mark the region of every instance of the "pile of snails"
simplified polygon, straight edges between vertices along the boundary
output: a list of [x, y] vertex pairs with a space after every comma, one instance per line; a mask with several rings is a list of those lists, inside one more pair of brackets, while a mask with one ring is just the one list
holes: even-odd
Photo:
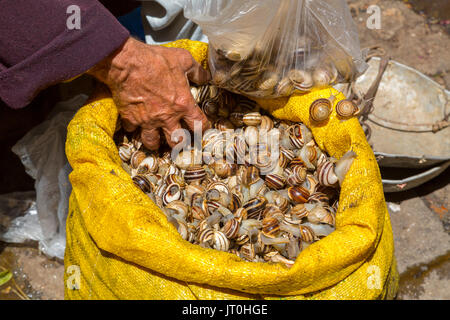
[[213, 128], [206, 131], [198, 145], [187, 145], [178, 153], [162, 148], [157, 152], [147, 151], [138, 138], [138, 132], [131, 136], [120, 130], [115, 137], [123, 167], [130, 175], [134, 184], [150, 197], [160, 208], [184, 240], [205, 247], [232, 253], [247, 261], [258, 262], [281, 262], [291, 267], [299, 253], [311, 244], [325, 237], [335, 230], [335, 222], [339, 196], [339, 188], [356, 155], [353, 151], [349, 151], [338, 161], [326, 155], [316, 144], [310, 131], [304, 124], [277, 120], [264, 113], [254, 101], [217, 88], [214, 84], [198, 87], [191, 87], [191, 91], [197, 102], [213, 124]]
[[309, 36], [299, 36], [297, 47], [290, 52], [281, 54], [285, 59], [280, 61], [280, 53], [273, 47], [257, 43], [254, 49], [249, 52], [247, 47], [230, 48], [220, 47], [216, 48], [210, 43], [209, 58], [214, 84], [220, 87], [236, 93], [259, 98], [271, 98], [291, 95], [294, 91], [303, 93], [308, 92], [314, 88], [323, 88], [340, 82], [347, 81], [353, 77], [351, 69], [344, 71], [337, 68], [334, 62], [320, 53], [322, 47], [318, 44], [314, 47], [314, 42]]

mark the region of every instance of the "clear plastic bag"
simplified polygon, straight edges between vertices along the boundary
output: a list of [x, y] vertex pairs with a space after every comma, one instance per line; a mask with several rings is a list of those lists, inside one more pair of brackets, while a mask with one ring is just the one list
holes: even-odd
[[48, 119], [31, 130], [13, 146], [12, 150], [21, 160], [28, 174], [35, 179], [36, 201], [30, 208], [22, 208], [19, 204], [29, 202], [7, 201], [2, 202], [9, 204], [9, 208], [0, 201], [0, 219], [2, 215], [2, 211], [9, 212], [11, 207], [18, 206], [17, 210], [23, 211], [24, 215], [20, 215], [7, 226], [3, 225], [4, 233], [0, 227], [0, 240], [13, 243], [21, 243], [27, 240], [38, 241], [40, 250], [49, 257], [64, 258], [65, 242], [65, 222], [67, 217], [69, 197], [72, 189], [68, 176], [72, 170], [65, 155], [65, 144], [68, 124], [78, 110], [86, 102], [88, 95], [80, 94], [69, 100], [59, 102], [54, 108]]
[[237, 93], [260, 98], [271, 98], [290, 95], [295, 91], [306, 92], [316, 88], [321, 88], [341, 82], [349, 82], [365, 71], [367, 67], [360, 49], [358, 33], [345, 0], [246, 0], [185, 0], [185, 16], [198, 24], [209, 39], [209, 66], [213, 76], [213, 82], [218, 86]]

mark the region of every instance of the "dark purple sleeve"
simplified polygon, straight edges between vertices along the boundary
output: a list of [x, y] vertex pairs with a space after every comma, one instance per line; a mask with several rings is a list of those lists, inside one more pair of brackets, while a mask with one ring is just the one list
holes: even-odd
[[[85, 72], [122, 45], [130, 34], [105, 7], [96, 0], [0, 0], [0, 98], [9, 106], [16, 109], [26, 106], [39, 91], [53, 84], [70, 79]], [[77, 5], [80, 9], [80, 29], [69, 30], [67, 26], [67, 20], [73, 13], [67, 13], [67, 8], [72, 5]]]

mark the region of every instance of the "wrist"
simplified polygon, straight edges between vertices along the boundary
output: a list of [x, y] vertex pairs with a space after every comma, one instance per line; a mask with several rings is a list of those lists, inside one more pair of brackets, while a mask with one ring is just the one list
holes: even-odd
[[101, 82], [102, 82], [110, 87], [121, 78], [126, 78], [127, 66], [126, 68], [127, 63], [130, 59], [133, 49], [136, 45], [137, 40], [130, 37], [122, 44], [122, 46], [109, 55], [85, 73], [92, 75]]

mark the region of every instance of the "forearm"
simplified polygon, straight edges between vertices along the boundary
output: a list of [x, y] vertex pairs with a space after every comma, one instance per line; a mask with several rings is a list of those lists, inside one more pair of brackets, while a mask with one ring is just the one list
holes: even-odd
[[[12, 1], [0, 1], [0, 11], [2, 15], [0, 22], [0, 83], [0, 98], [12, 108], [21, 108], [28, 104], [40, 90], [58, 82], [70, 79], [87, 71], [123, 44], [129, 36], [128, 32], [97, 0], [26, 1], [28, 0], [16, 0]], [[80, 29], [69, 30], [66, 23], [69, 16], [66, 8], [71, 5], [77, 5], [80, 9], [81, 25]]]

